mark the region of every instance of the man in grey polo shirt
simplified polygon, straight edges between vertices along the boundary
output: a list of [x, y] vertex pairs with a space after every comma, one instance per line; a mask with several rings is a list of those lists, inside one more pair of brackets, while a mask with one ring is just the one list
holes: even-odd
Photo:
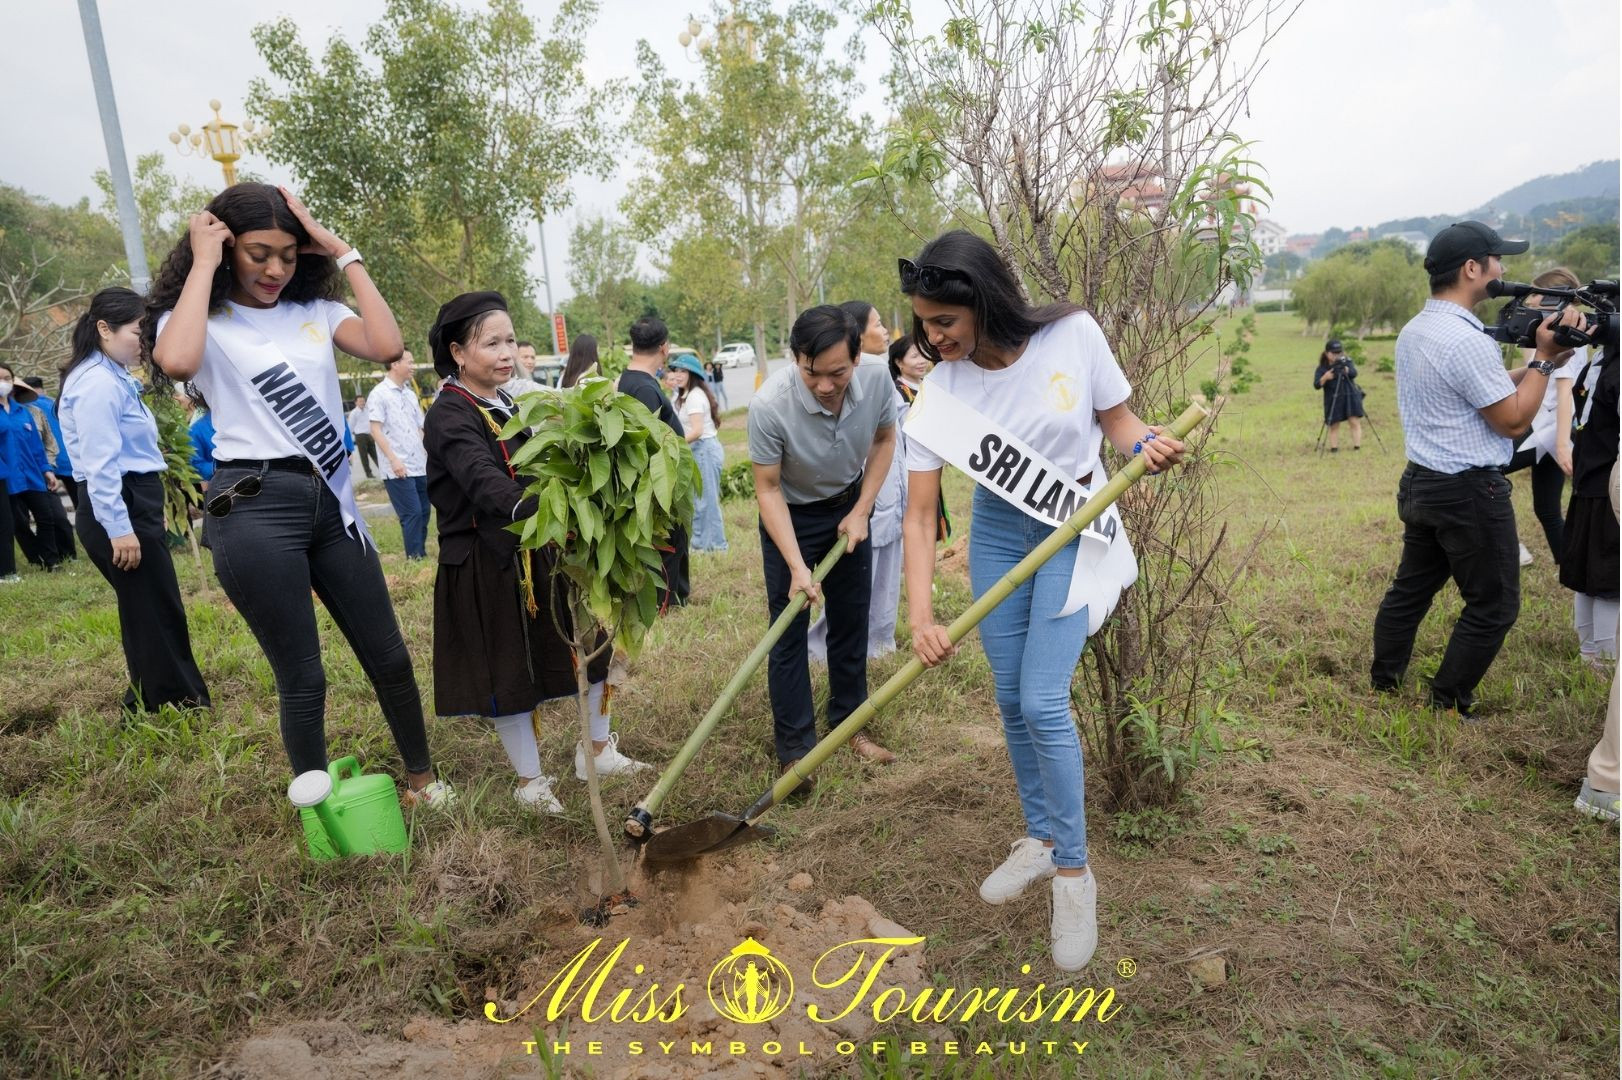
[[[1487, 299], [1489, 283], [1502, 277], [1501, 255], [1526, 251], [1525, 241], [1506, 241], [1483, 223], [1469, 221], [1448, 226], [1431, 241], [1424, 264], [1430, 275], [1431, 300], [1402, 330], [1396, 344], [1397, 398], [1409, 462], [1399, 482], [1397, 500], [1404, 531], [1401, 563], [1375, 617], [1371, 679], [1375, 690], [1395, 690], [1405, 678], [1416, 633], [1437, 592], [1451, 576], [1466, 602], [1430, 688], [1431, 706], [1469, 715], [1475, 703], [1473, 692], [1499, 650], [1519, 611], [1519, 549], [1508, 479], [1500, 472], [1512, 457], [1513, 439], [1525, 433], [1541, 405], [1550, 373], [1572, 354], [1555, 341], [1553, 315], [1537, 330], [1537, 355], [1529, 366], [1507, 373], [1498, 345], [1486, 335], [1471, 308]], [[1575, 326], [1581, 315], [1569, 307], [1558, 322]]]
[[[749, 405], [748, 435], [760, 520], [762, 554], [770, 617], [775, 621], [797, 591], [818, 602], [826, 592], [829, 682], [828, 727], [837, 726], [866, 699], [867, 632], [871, 587], [869, 516], [888, 472], [895, 445], [895, 398], [887, 367], [857, 367], [862, 331], [850, 313], [826, 304], [801, 313], [789, 336], [794, 365], [769, 377]], [[809, 615], [803, 610], [772, 649], [768, 670], [777, 757], [783, 771], [804, 757], [817, 742], [806, 641]], [[812, 580], [812, 569], [839, 542], [850, 546], [819, 588]], [[872, 760], [891, 756], [861, 733], [850, 744], [860, 756]]]

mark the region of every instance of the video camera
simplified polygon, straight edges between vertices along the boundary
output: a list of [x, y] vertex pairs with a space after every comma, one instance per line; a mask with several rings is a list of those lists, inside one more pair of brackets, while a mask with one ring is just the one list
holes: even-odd
[[[1536, 332], [1542, 321], [1552, 313], [1557, 316], [1574, 301], [1593, 310], [1585, 313], [1582, 327], [1557, 327], [1554, 333], [1556, 342], [1564, 348], [1598, 345], [1607, 353], [1613, 354], [1618, 346], [1619, 327], [1618, 304], [1618, 283], [1614, 281], [1596, 280], [1574, 289], [1526, 284], [1495, 280], [1488, 284], [1487, 290], [1490, 297], [1512, 297], [1511, 302], [1500, 311], [1498, 324], [1483, 327], [1484, 332], [1499, 342], [1527, 348], [1537, 348]], [[1558, 298], [1561, 302], [1552, 308], [1525, 303], [1528, 296]]]

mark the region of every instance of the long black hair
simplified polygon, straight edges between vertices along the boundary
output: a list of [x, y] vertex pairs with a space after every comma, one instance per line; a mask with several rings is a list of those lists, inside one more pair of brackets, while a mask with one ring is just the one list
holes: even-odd
[[[256, 230], [278, 229], [289, 233], [302, 249], [311, 239], [275, 186], [258, 183], [239, 183], [217, 194], [205, 208], [228, 227], [235, 238]], [[150, 367], [154, 386], [162, 389], [173, 384], [151, 358], [160, 315], [174, 308], [194, 264], [189, 231], [181, 236], [160, 267], [147, 300], [141, 335], [141, 357]], [[339, 277], [334, 260], [330, 256], [300, 253], [294, 275], [285, 283], [280, 300], [295, 303], [339, 298]], [[222, 309], [235, 279], [229, 248], [212, 278], [208, 308], [211, 315]]]
[[560, 377], [559, 388], [566, 388], [574, 386], [593, 367], [599, 363], [599, 354], [596, 338], [592, 335], [583, 333], [576, 336], [571, 343], [566, 364]]
[[[913, 261], [920, 267], [937, 267], [948, 271], [933, 289], [925, 289], [920, 281], [904, 291], [907, 295], [919, 295], [940, 304], [967, 307], [974, 313], [977, 342], [988, 341], [1000, 348], [1016, 348], [1043, 327], [1084, 309], [1079, 305], [1066, 301], [1033, 308], [1023, 297], [1017, 278], [988, 241], [960, 228], [945, 233], [926, 244]], [[922, 320], [914, 316], [912, 335], [920, 352], [933, 363], [941, 363], [941, 357], [928, 338]]]
[[902, 380], [899, 364], [913, 346], [913, 334], [904, 334], [889, 345], [888, 350], [888, 367], [893, 380], [899, 386]]
[[114, 286], [100, 290], [93, 296], [87, 309], [76, 322], [71, 333], [69, 358], [59, 369], [59, 387], [65, 387], [69, 373], [101, 348], [98, 323], [104, 322], [114, 330], [140, 320], [145, 313], [145, 302], [141, 296], [128, 288]]
[[695, 375], [691, 370], [684, 367], [679, 367], [675, 369], [684, 372], [687, 377], [685, 386], [677, 392], [676, 408], [682, 416], [686, 416], [684, 406], [688, 396], [695, 387], [701, 389], [708, 401], [712, 423], [719, 429], [722, 421], [718, 401], [707, 379], [701, 375]]

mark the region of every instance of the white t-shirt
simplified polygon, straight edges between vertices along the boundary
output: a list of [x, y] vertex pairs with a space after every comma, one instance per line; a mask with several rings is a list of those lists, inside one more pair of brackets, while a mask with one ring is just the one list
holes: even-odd
[[[333, 334], [342, 321], [359, 316], [343, 304], [325, 299], [299, 303], [283, 301], [269, 308], [249, 308], [228, 301], [220, 311], [209, 318], [202, 365], [191, 381], [207, 400], [215, 425], [214, 454], [217, 462], [305, 456], [305, 451], [280, 422], [260, 394], [239, 372], [217, 343], [214, 328], [227, 320], [240, 320], [263, 334], [275, 345], [340, 433], [346, 422], [332, 341]], [[161, 335], [173, 311], [161, 314], [156, 331]]]
[[700, 389], [695, 387], [689, 391], [681, 409], [683, 423], [687, 431], [693, 431], [694, 421], [689, 418], [697, 416], [702, 427], [699, 439], [716, 437], [717, 430], [711, 415], [709, 397]]
[[386, 377], [368, 398], [368, 420], [381, 424], [383, 434], [394, 454], [405, 467], [407, 477], [426, 476], [426, 453], [422, 434], [424, 414], [416, 393], [409, 383], [397, 385]]
[[1579, 348], [1565, 364], [1552, 372], [1548, 380], [1539, 410], [1532, 418], [1528, 435], [1523, 438], [1517, 449], [1534, 449], [1538, 460], [1553, 452], [1557, 444], [1557, 414], [1559, 381], [1573, 382], [1582, 370], [1587, 360], [1587, 348]]
[[[965, 359], [937, 363], [923, 383], [936, 385], [1018, 437], [1073, 478], [1079, 479], [1097, 468], [1102, 435], [1095, 415], [1127, 400], [1131, 389], [1096, 321], [1082, 311], [1063, 318], [1039, 330], [1029, 340], [1021, 357], [1005, 369], [986, 370]], [[941, 468], [945, 461], [914, 439], [906, 439], [907, 470], [925, 472]]]

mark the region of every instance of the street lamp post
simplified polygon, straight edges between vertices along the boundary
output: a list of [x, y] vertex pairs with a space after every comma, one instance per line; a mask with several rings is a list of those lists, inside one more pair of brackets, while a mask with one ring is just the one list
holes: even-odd
[[256, 130], [252, 120], [246, 120], [241, 127], [221, 118], [221, 101], [214, 99], [208, 103], [214, 114], [213, 118], [201, 126], [200, 130], [193, 132], [188, 124], [180, 124], [177, 130], [170, 133], [168, 138], [182, 156], [209, 157], [221, 165], [226, 187], [236, 184], [237, 178], [235, 165], [248, 145], [267, 134], [269, 129]]

